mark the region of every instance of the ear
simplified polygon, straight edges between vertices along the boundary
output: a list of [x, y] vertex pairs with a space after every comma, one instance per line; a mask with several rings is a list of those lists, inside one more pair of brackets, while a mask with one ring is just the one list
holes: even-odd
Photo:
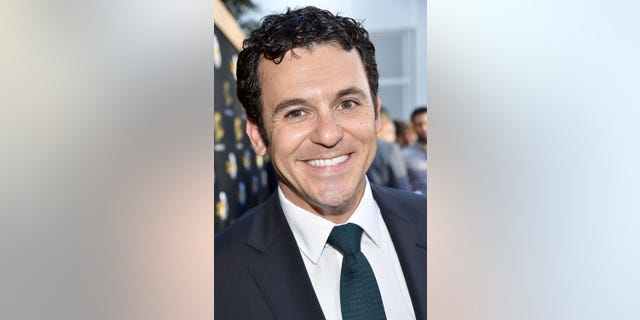
[[252, 144], [254, 150], [257, 155], [261, 156], [265, 155], [267, 149], [265, 144], [260, 133], [260, 131], [257, 124], [248, 119], [247, 118], [246, 127], [246, 132]]
[[376, 131], [378, 134], [380, 133], [382, 129], [381, 122], [381, 116], [380, 112], [382, 104], [379, 96], [376, 96], [375, 100], [376, 104], [375, 108], [376, 110], [376, 114], [375, 112], [376, 118], [375, 116], [376, 127]]

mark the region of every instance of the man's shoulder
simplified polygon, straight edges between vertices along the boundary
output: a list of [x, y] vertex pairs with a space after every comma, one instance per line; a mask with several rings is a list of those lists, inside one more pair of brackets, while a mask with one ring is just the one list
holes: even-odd
[[391, 152], [397, 152], [402, 150], [402, 149], [397, 143], [393, 142], [386, 141], [381, 139], [378, 139], [378, 148], [381, 151], [386, 153]]
[[405, 209], [413, 213], [418, 212], [426, 213], [427, 204], [427, 200], [425, 196], [404, 190], [377, 185], [371, 185], [374, 198], [378, 203], [384, 207], [391, 207], [397, 210]]
[[420, 150], [422, 148], [416, 143], [418, 142], [414, 142], [412, 143], [407, 145], [402, 148], [401, 150], [406, 153], [413, 153]]
[[410, 230], [405, 228], [409, 228], [420, 235], [426, 235], [427, 215], [427, 198], [423, 195], [417, 194], [402, 190], [380, 186], [372, 185], [373, 196], [377, 203], [383, 217], [388, 227], [395, 226], [396, 232], [404, 232]]
[[215, 236], [214, 241], [214, 248], [216, 252], [216, 255], [225, 253], [228, 251], [232, 251], [237, 250], [239, 246], [243, 246], [247, 243], [248, 237], [252, 228], [254, 219], [265, 211], [266, 202], [259, 204], [242, 215], [224, 230]]

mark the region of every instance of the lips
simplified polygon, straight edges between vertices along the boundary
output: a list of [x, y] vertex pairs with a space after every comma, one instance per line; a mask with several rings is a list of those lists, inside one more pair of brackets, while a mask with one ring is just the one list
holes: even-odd
[[344, 162], [350, 157], [347, 155], [343, 155], [334, 158], [328, 159], [316, 159], [307, 161], [308, 164], [314, 167], [327, 167], [336, 165]]

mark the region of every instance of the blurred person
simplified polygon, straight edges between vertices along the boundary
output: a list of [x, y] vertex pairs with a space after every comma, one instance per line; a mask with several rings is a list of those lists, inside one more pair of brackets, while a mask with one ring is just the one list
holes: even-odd
[[403, 121], [399, 120], [394, 120], [396, 131], [396, 143], [402, 148], [410, 144], [415, 142], [417, 139], [417, 135], [412, 125]]
[[395, 125], [389, 115], [387, 110], [382, 106], [380, 112], [381, 130], [378, 139], [377, 149], [375, 157], [371, 166], [367, 172], [367, 176], [372, 183], [409, 191], [412, 191], [409, 182], [403, 155], [400, 148], [395, 142]]
[[245, 40], [237, 62], [237, 94], [247, 114], [246, 131], [257, 155], [270, 155], [278, 180], [278, 188], [267, 201], [250, 210], [215, 238], [214, 279], [215, 319], [426, 319], [426, 197], [369, 183], [365, 174], [375, 156], [380, 128], [377, 66], [374, 47], [360, 22], [313, 7], [306, 7], [264, 17], [261, 25]]
[[412, 113], [411, 117], [412, 125], [417, 135], [417, 141], [406, 146], [402, 150], [404, 156], [410, 183], [413, 191], [426, 196], [427, 192], [427, 135], [428, 131], [427, 124], [427, 106], [416, 108]]
[[380, 114], [381, 128], [380, 132], [378, 136], [382, 140], [395, 143], [397, 138], [396, 135], [396, 130], [395, 123], [391, 119], [389, 114], [386, 108], [383, 105], [380, 109]]

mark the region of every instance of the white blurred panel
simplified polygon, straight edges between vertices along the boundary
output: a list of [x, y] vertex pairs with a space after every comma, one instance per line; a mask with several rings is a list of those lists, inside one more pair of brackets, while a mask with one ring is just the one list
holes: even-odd
[[430, 1], [428, 9], [428, 72], [430, 119], [429, 180], [429, 301], [429, 319], [638, 319], [637, 297], [640, 293], [640, 232], [640, 207], [637, 200], [640, 187], [640, 110], [640, 62], [640, 45], [636, 39], [640, 24], [636, 16], [639, 6], [633, 1], [598, 2], [594, 1], [488, 1]]

